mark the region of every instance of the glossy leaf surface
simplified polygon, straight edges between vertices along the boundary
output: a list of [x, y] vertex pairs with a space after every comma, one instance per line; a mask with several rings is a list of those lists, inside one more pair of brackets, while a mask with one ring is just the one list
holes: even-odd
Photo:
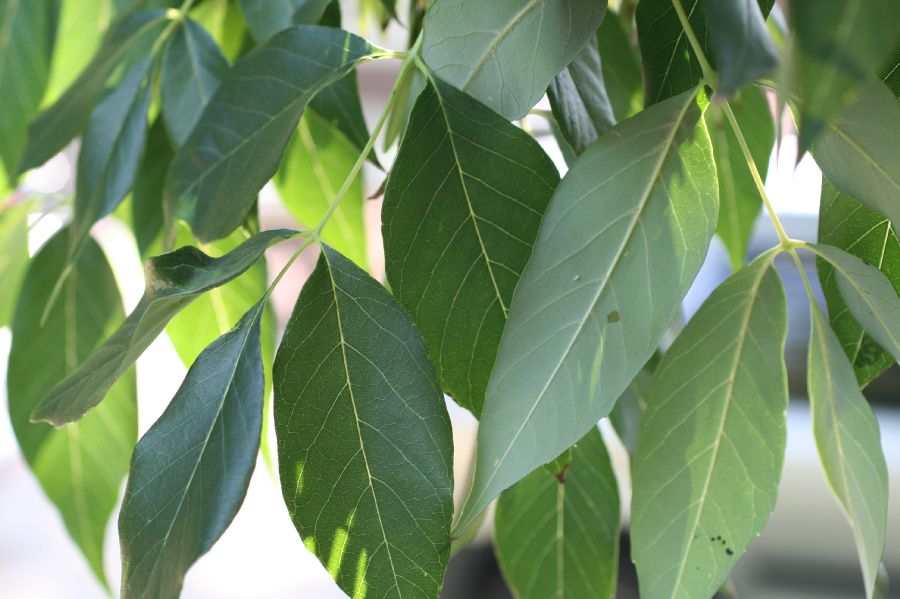
[[437, 78], [422, 92], [410, 117], [409, 127], [386, 188], [382, 219], [388, 280], [401, 305], [407, 310], [423, 334], [445, 390], [462, 406], [480, 416], [487, 384], [515, 288], [531, 252], [544, 210], [559, 180], [557, 170], [538, 144], [528, 135], [485, 106]]
[[514, 293], [509, 318], [488, 387], [481, 425], [474, 486], [456, 526], [461, 531], [504, 489], [578, 440], [592, 424], [609, 413], [615, 402], [655, 350], [704, 259], [716, 222], [718, 192], [710, 142], [694, 90], [644, 111], [617, 126], [581, 155], [558, 187], [544, 217], [532, 256]]
[[307, 548], [313, 552], [350, 597], [437, 598], [450, 550], [450, 526], [452, 514], [452, 440], [449, 417], [422, 339], [396, 301], [360, 268], [325, 245], [316, 268], [301, 293], [275, 360], [275, 413], [282, 489], [287, 508]]

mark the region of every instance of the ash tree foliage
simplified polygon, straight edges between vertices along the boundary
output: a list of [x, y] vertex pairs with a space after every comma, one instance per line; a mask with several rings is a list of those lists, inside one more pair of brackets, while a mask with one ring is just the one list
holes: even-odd
[[[10, 419], [24, 457], [99, 581], [109, 589], [102, 559], [104, 532], [127, 477], [119, 518], [123, 598], [177, 597], [193, 563], [215, 544], [239, 510], [260, 451], [269, 459], [267, 421], [273, 412], [278, 474], [288, 514], [306, 546], [349, 597], [438, 598], [450, 555], [472, 534], [495, 499], [494, 539], [501, 570], [519, 598], [613, 598], [620, 558], [635, 561], [642, 598], [711, 598], [773, 512], [784, 459], [788, 390], [783, 350], [788, 326], [785, 290], [772, 261], [790, 255], [806, 285], [811, 315], [808, 385], [813, 431], [825, 476], [854, 533], [867, 598], [882, 592], [888, 481], [876, 418], [860, 390], [900, 358], [900, 54], [900, 2], [887, 0], [670, 0], [539, 0], [360, 1], [370, 38], [382, 27], [406, 28], [407, 48], [387, 49], [343, 28], [360, 24], [334, 0], [113, 0], [0, 0], [0, 324], [12, 328], [8, 389]], [[762, 182], [786, 110], [794, 117], [802, 154], [809, 151], [824, 173], [818, 244], [791, 239], [773, 210]], [[164, 330], [189, 369], [167, 409], [139, 441], [133, 364]], [[145, 294], [127, 317], [107, 255], [90, 232], [106, 216], [126, 223], [144, 260]], [[665, 349], [662, 343], [717, 234], [734, 270]], [[453, 506], [453, 442], [446, 396], [480, 420], [474, 469], [464, 504]], [[49, 202], [22, 192], [22, 178], [78, 139], [74, 195]], [[386, 282], [370, 275], [363, 217], [365, 163], [384, 172], [382, 219]], [[278, 347], [269, 297], [292, 261], [314, 246], [319, 260], [299, 295]], [[395, 85], [374, 126], [363, 119], [356, 68], [380, 59], [401, 62]], [[259, 192], [270, 180], [299, 229], [259, 230]], [[598, 423], [607, 416], [631, 455], [631, 480], [617, 480]], [[754, 222], [764, 208], [778, 233], [778, 244], [757, 256], [747, 255]], [[619, 556], [620, 488], [631, 485], [631, 555]], [[41, 247], [29, 249], [29, 230], [50, 211], [68, 223]], [[290, 239], [300, 246], [280, 273], [266, 273], [265, 251]], [[814, 254], [827, 305], [818, 305], [798, 252]], [[566, 162], [556, 166], [545, 151], [554, 145]], [[550, 109], [534, 108], [547, 95]]]

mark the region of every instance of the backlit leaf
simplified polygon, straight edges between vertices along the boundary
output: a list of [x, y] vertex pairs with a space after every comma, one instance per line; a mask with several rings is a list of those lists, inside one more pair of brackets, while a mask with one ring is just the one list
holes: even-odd
[[643, 108], [642, 75], [638, 51], [632, 46], [620, 16], [610, 11], [602, 21], [597, 34], [598, 48], [601, 59], [603, 81], [617, 121], [631, 117]]
[[0, 328], [11, 324], [20, 285], [26, 271], [29, 259], [28, 236], [28, 217], [32, 208], [32, 203], [25, 201], [0, 209], [0, 291]]

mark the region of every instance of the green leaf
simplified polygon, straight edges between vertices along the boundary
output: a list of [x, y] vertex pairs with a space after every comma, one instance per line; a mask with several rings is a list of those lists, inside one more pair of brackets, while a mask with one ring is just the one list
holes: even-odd
[[241, 223], [255, 200], [258, 192], [275, 173], [289, 140], [309, 100], [319, 90], [344, 76], [359, 62], [371, 57], [374, 49], [362, 39], [343, 31], [315, 26], [298, 26], [283, 31], [236, 63], [212, 100], [207, 106], [190, 136], [176, 154], [167, 183], [167, 200], [178, 216], [189, 223], [196, 237], [204, 242], [225, 237]]
[[794, 34], [795, 48], [791, 56], [790, 69], [803, 102], [799, 114], [799, 148], [801, 153], [806, 151], [831, 122], [852, 102], [865, 79], [878, 71], [900, 42], [900, 30], [895, 26], [900, 19], [900, 4], [892, 0], [795, 0], [789, 6], [791, 23]]
[[577, 154], [583, 152], [585, 148], [615, 125], [616, 121], [610, 101], [607, 94], [602, 76], [601, 58], [598, 51], [596, 37], [592, 37], [567, 67], [554, 77], [547, 91], [553, 113], [565, 137]]
[[823, 174], [835, 187], [889, 218], [896, 230], [900, 225], [900, 148], [897, 143], [897, 133], [900, 129], [900, 107], [895, 96], [879, 81], [873, 79], [860, 89], [857, 99], [836, 120], [823, 130], [813, 146], [813, 155]]
[[77, 420], [89, 410], [99, 404], [115, 381], [122, 376], [165, 327], [170, 319], [199, 295], [229, 282], [252, 266], [270, 245], [294, 236], [294, 231], [270, 230], [253, 236], [233, 251], [220, 258], [211, 258], [194, 247], [186, 247], [149, 259], [145, 265], [146, 288], [142, 298], [134, 310], [115, 332], [77, 369], [50, 390], [31, 415], [32, 421], [46, 421], [58, 426]]
[[488, 382], [514, 290], [530, 254], [544, 211], [560, 178], [555, 167], [534, 139], [476, 100], [436, 78], [422, 92], [411, 115], [408, 129], [386, 187], [382, 216], [387, 276], [394, 294], [422, 332], [445, 390], [461, 405], [479, 416]]
[[30, 126], [27, 145], [19, 170], [21, 172], [39, 166], [61, 150], [84, 129], [109, 77], [127, 54], [144, 57], [166, 22], [163, 10], [131, 12], [111, 27], [96, 55], [78, 78], [52, 106], [40, 114]]
[[[363, 116], [359, 92], [355, 72], [325, 87], [314, 96], [310, 102], [309, 109], [343, 134], [355, 146], [357, 157], [365, 148], [370, 136]], [[368, 157], [371, 162], [381, 168], [373, 151]]]
[[133, 373], [126, 374], [111, 388], [108, 399], [103, 405], [79, 422], [57, 430], [46, 425], [29, 423], [30, 412], [52, 387], [77, 368], [122, 319], [124, 314], [113, 274], [100, 248], [91, 239], [87, 242], [58, 298], [42, 324], [42, 314], [57, 281], [67, 263], [68, 231], [64, 230], [49, 240], [34, 258], [25, 277], [14, 321], [7, 382], [10, 419], [23, 454], [45, 492], [59, 512], [68, 531], [97, 577], [108, 588], [103, 568], [104, 534], [108, 520], [118, 501], [121, 482], [128, 469], [128, 459], [137, 437], [136, 379]]
[[115, 16], [115, 7], [106, 2], [85, 2], [81, 0], [59, 0], [59, 13], [53, 45], [48, 82], [40, 106], [44, 107], [53, 104], [76, 79], [90, 62], [103, 40], [104, 35], [109, 28], [110, 22]]
[[853, 529], [868, 597], [872, 597], [880, 561], [884, 550], [888, 499], [888, 473], [881, 445], [878, 423], [857, 385], [853, 370], [842, 349], [840, 342], [817, 307], [813, 305], [808, 367], [808, 390], [812, 407], [813, 431], [822, 465], [829, 483]]
[[332, 0], [238, 0], [248, 26], [256, 42], [263, 42], [279, 32], [294, 25], [318, 23]]
[[783, 354], [787, 329], [786, 301], [780, 279], [770, 264], [777, 252], [771, 250], [734, 274], [712, 293], [663, 357], [655, 374], [641, 428], [633, 467], [634, 487], [632, 503], [632, 556], [638, 571], [642, 598], [711, 597], [724, 582], [752, 539], [758, 535], [774, 509], [786, 443], [787, 375]]
[[[836, 247], [854, 255], [883, 272], [891, 282], [896, 293], [900, 293], [900, 243], [889, 220], [831, 186], [827, 180], [823, 180], [818, 237], [821, 243]], [[826, 260], [818, 259], [817, 270], [827, 303], [830, 324], [854, 368], [860, 386], [864, 386], [874, 379], [894, 362], [893, 357], [882, 349], [853, 317], [840, 293], [834, 268]]]
[[859, 258], [840, 249], [825, 245], [816, 244], [805, 246], [830, 263], [834, 270], [834, 274], [840, 294], [851, 314], [866, 330], [878, 344], [893, 356], [895, 360], [900, 361], [900, 298], [892, 282], [876, 267], [868, 264]]
[[165, 176], [174, 155], [174, 150], [169, 139], [163, 119], [158, 118], [147, 134], [146, 146], [134, 180], [131, 207], [131, 225], [141, 257], [146, 257], [152, 253], [161, 251], [161, 233], [164, 225], [163, 198]]
[[[640, 0], [635, 16], [645, 77], [645, 102], [648, 106], [694, 87], [703, 79], [703, 73], [675, 10], [672, 0]], [[718, 42], [711, 43], [705, 11], [706, 1], [701, 7], [701, 0], [682, 0], [692, 28], [703, 46], [704, 53], [716, 68], [716, 57], [713, 51], [714, 47], [718, 48]], [[759, 0], [759, 8], [763, 17], [767, 16], [775, 0]], [[748, 0], [714, 0], [708, 3], [733, 5], [738, 2], [742, 4]], [[743, 79], [737, 72], [733, 77], [733, 81]], [[723, 6], [712, 8], [717, 13], [724, 10]], [[733, 38], [729, 37], [722, 43], [732, 44]], [[744, 14], [753, 14], [749, 9]]]
[[[778, 64], [778, 52], [766, 26], [765, 17], [773, 5], [773, 0], [764, 0], [759, 4], [754, 0], [702, 0], [702, 6], [709, 28], [709, 34], [714, 51], [718, 73], [718, 91], [727, 95], [732, 95], [739, 89], [757, 79], [772, 72]], [[763, 6], [765, 14], [759, 9]]]
[[557, 189], [543, 219], [533, 254], [517, 286], [489, 385], [479, 431], [475, 481], [455, 528], [460, 531], [503, 490], [578, 440], [598, 420], [607, 414], [654, 351], [705, 258], [717, 217], [717, 181], [708, 134], [694, 90], [649, 108], [611, 130], [580, 156]]
[[[277, 188], [288, 211], [305, 227], [314, 228], [325, 214], [356, 162], [359, 152], [341, 132], [310, 109], [301, 118], [297, 134], [291, 140], [274, 180]], [[364, 268], [367, 264], [363, 206], [365, 199], [362, 176], [358, 175], [322, 232], [323, 240]]]
[[597, 36], [598, 48], [601, 59], [602, 78], [617, 121], [631, 117], [642, 109], [643, 103], [642, 75], [638, 53], [632, 46], [620, 16], [609, 11], [600, 24]]
[[540, 467], [500, 496], [495, 517], [495, 550], [505, 578], [520, 599], [570, 598], [585, 599], [614, 597], [618, 570], [619, 526], [620, 519], [618, 490], [608, 454], [598, 429], [595, 427], [572, 448], [571, 463], [557, 476]]
[[136, 597], [179, 597], [185, 574], [194, 562], [211, 548], [232, 521], [244, 499], [259, 449], [263, 410], [263, 368], [260, 352], [260, 320], [266, 303], [262, 301], [253, 306], [233, 329], [215, 341], [197, 358], [175, 396], [163, 414], [141, 439], [135, 449], [119, 522], [123, 570], [122, 595], [125, 599]]
[[29, 123], [39, 107], [48, 81], [59, 0], [5, 0], [0, 7], [0, 89], [5, 90], [0, 96], [0, 189], [5, 179], [9, 188], [14, 186], [20, 160], [25, 146]]
[[449, 530], [453, 511], [452, 440], [449, 416], [421, 336], [393, 298], [361, 269], [325, 245], [318, 264], [302, 290], [277, 355], [275, 365], [275, 416], [282, 490], [289, 513], [307, 548], [316, 555], [344, 591], [353, 597], [438, 597], [450, 549]]
[[609, 416], [610, 421], [623, 444], [631, 456], [635, 454], [640, 427], [647, 404], [654, 373], [662, 356], [661, 352], [656, 352], [638, 373], [617, 401]]
[[237, 3], [230, 0], [205, 0], [191, 10], [190, 16], [210, 33], [223, 53], [230, 62], [235, 61], [245, 48], [245, 41], [247, 37], [247, 29], [242, 12]]
[[25, 201], [0, 209], [0, 287], [3, 291], [0, 295], [0, 327], [12, 324], [13, 313], [21, 282], [28, 266], [29, 259], [28, 236], [28, 219], [32, 206], [31, 202]]
[[[717, 232], [728, 253], [732, 269], [736, 271], [744, 264], [755, 223], [761, 207], [761, 198], [733, 130], [723, 120], [716, 124], [710, 111], [705, 115], [710, 131], [719, 178], [720, 211]], [[768, 165], [775, 139], [774, 125], [767, 99], [761, 89], [749, 87], [733, 98], [729, 102], [762, 179], [765, 180]]]
[[588, 40], [594, 36], [606, 9], [606, 2], [585, 2], [581, 0], [512, 0], [486, 3], [481, 0], [438, 0], [427, 11], [424, 22], [423, 58], [426, 64], [441, 78], [479, 100], [508, 119], [520, 119], [542, 98], [552, 78], [570, 63]]
[[195, 126], [203, 110], [228, 72], [229, 65], [216, 42], [205, 29], [191, 19], [184, 19], [176, 29], [163, 55], [161, 71], [161, 89], [163, 116], [176, 146], [181, 146]]
[[70, 239], [70, 252], [74, 257], [89, 235], [91, 227], [99, 220], [114, 211], [133, 185], [144, 148], [147, 131], [147, 115], [152, 93], [150, 60], [143, 60], [134, 66], [124, 77], [119, 86], [98, 104], [88, 123], [79, 155], [76, 179], [75, 200]]

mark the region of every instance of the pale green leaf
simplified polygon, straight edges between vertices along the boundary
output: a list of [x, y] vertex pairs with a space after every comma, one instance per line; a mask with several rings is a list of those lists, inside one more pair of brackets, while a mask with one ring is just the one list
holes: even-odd
[[31, 202], [25, 201], [0, 209], [0, 328], [11, 324], [21, 282], [27, 268], [29, 259], [28, 236], [28, 219], [32, 206]]
[[601, 23], [597, 34], [598, 48], [601, 59], [602, 78], [617, 121], [631, 117], [643, 108], [643, 88], [640, 58], [636, 47], [633, 47], [623, 24], [621, 16], [609, 10]]
[[203, 110], [228, 72], [229, 65], [214, 39], [199, 25], [191, 19], [184, 19], [174, 32], [163, 55], [161, 71], [161, 89], [163, 116], [176, 146], [182, 145], [196, 124]]
[[45, 424], [31, 424], [28, 419], [32, 410], [51, 388], [83, 363], [99, 343], [114, 330], [124, 315], [116, 283], [106, 258], [95, 242], [89, 240], [66, 281], [58, 298], [42, 323], [44, 308], [67, 261], [68, 231], [64, 230], [49, 240], [34, 258], [25, 278], [15, 317], [7, 383], [10, 419], [23, 454], [49, 499], [59, 511], [66, 528], [100, 581], [108, 587], [103, 568], [103, 547], [107, 523], [118, 500], [121, 483], [128, 469], [128, 460], [137, 437], [136, 381], [133, 373], [128, 373], [110, 388], [108, 401], [81, 421], [57, 430]]
[[412, 112], [408, 129], [386, 188], [382, 219], [388, 279], [397, 298], [422, 332], [445, 389], [457, 402], [479, 416], [513, 292], [531, 252], [544, 210], [560, 178], [555, 167], [534, 139], [485, 106], [437, 78], [425, 88]]
[[456, 525], [460, 531], [504, 489], [578, 440], [596, 421], [605, 416], [654, 352], [705, 258], [717, 217], [717, 183], [711, 148], [696, 89], [654, 106], [617, 126], [582, 153], [558, 187], [544, 217], [531, 258], [516, 289], [488, 388], [478, 439], [474, 486]]
[[307, 548], [313, 552], [350, 597], [437, 598], [450, 550], [450, 527], [453, 509], [452, 440], [449, 416], [421, 336], [395, 300], [360, 268], [325, 245], [317, 266], [301, 293], [275, 360], [275, 415], [282, 489], [289, 513]]
[[542, 97], [554, 76], [571, 62], [584, 45], [595, 33], [605, 11], [605, 2], [585, 2], [581, 0], [509, 0], [501, 2], [484, 2], [480, 0], [436, 0], [426, 13], [424, 24], [423, 58], [426, 64], [441, 78], [476, 98], [508, 119], [522, 118]]
[[610, 421], [622, 443], [632, 457], [636, 450], [640, 427], [647, 404], [654, 373], [662, 356], [661, 352], [656, 352], [635, 377], [617, 401], [609, 416]]
[[344, 76], [359, 62], [372, 56], [372, 47], [360, 38], [343, 31], [315, 26], [297, 26], [283, 31], [236, 63], [212, 100], [207, 106], [190, 136], [176, 154], [167, 181], [167, 201], [175, 214], [189, 223], [196, 237], [204, 242], [225, 237], [241, 223], [256, 199], [257, 194], [278, 168], [284, 151], [305, 107], [316, 92]]
[[649, 395], [633, 463], [632, 556], [637, 568], [642, 598], [689, 599], [714, 596], [750, 543], [762, 530], [774, 508], [784, 458], [788, 393], [786, 368], [783, 355], [787, 329], [786, 301], [781, 283], [771, 264], [775, 252], [771, 250], [734, 274], [712, 293], [663, 357], [657, 369]]
[[259, 449], [263, 410], [263, 368], [260, 352], [260, 321], [265, 305], [264, 300], [252, 307], [231, 330], [216, 340], [199, 355], [165, 412], [140, 440], [135, 449], [119, 522], [123, 569], [122, 598], [175, 598], [179, 596], [185, 574], [194, 562], [211, 548], [231, 522], [244, 499]]
[[557, 476], [540, 467], [500, 496], [495, 517], [495, 550], [505, 578], [520, 599], [593, 599], [611, 598], [615, 596], [618, 569], [619, 529], [620, 518], [618, 489], [608, 454], [598, 429], [594, 428], [571, 449], [571, 460]]
[[[896, 293], [900, 294], [900, 244], [890, 221], [882, 215], [867, 208], [859, 202], [835, 189], [827, 180], [823, 180], [819, 224], [819, 242], [839, 248], [858, 257], [884, 273], [891, 282]], [[827, 304], [830, 324], [855, 370], [858, 382], [864, 387], [895, 361], [893, 357], [882, 349], [857, 321], [850, 312], [839, 290], [834, 268], [825, 259], [817, 259], [817, 270]]]
[[820, 458], [828, 481], [853, 529], [865, 584], [866, 596], [872, 597], [880, 562], [884, 549], [888, 499], [888, 473], [881, 444], [878, 424], [867, 402], [859, 390], [853, 370], [844, 353], [840, 343], [817, 306], [813, 305], [808, 364], [808, 391], [812, 406], [813, 430]]
[[295, 235], [293, 231], [271, 230], [253, 236], [233, 251], [220, 258], [211, 258], [194, 247], [186, 247], [150, 259], [145, 265], [146, 290], [138, 305], [115, 332], [77, 369], [50, 390], [31, 415], [32, 421], [46, 421], [58, 426], [77, 420], [101, 402], [114, 382], [123, 375], [164, 328], [170, 319], [199, 295], [229, 282], [255, 264], [269, 246]]

